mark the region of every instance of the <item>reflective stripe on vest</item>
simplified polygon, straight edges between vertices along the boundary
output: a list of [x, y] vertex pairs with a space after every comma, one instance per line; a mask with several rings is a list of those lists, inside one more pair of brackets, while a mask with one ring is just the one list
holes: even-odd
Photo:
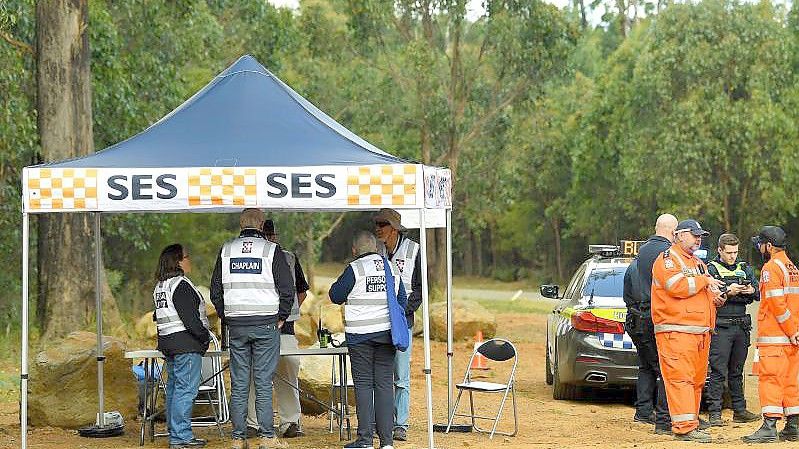
[[275, 252], [277, 245], [261, 237], [239, 237], [225, 243], [222, 249], [222, 278], [225, 317], [268, 316], [277, 315], [279, 308], [279, 296], [276, 288], [272, 270]]
[[693, 334], [702, 334], [706, 333], [710, 331], [710, 327], [704, 326], [689, 325], [671, 324], [657, 324], [653, 326], [656, 333], [663, 332], [679, 332]]
[[[288, 251], [283, 251], [291, 273], [293, 285], [296, 287], [296, 255]], [[300, 308], [298, 300], [298, 293], [295, 288], [295, 293], [291, 310], [290, 314], [286, 321], [296, 321], [300, 316]]]
[[[683, 276], [690, 274], [697, 275], [700, 273], [694, 271], [695, 269], [688, 268], [686, 263], [685, 263], [680, 255], [675, 252], [670, 253], [675, 257], [679, 264], [680, 264]], [[694, 296], [697, 292], [696, 281], [693, 276], [687, 276], [687, 282], [689, 287], [688, 292], [689, 296]], [[667, 281], [666, 289], [669, 289], [669, 285]], [[676, 275], [669, 279], [669, 280], [676, 278]]]
[[[355, 282], [345, 305], [345, 333], [364, 334], [388, 330], [391, 328], [386, 294], [385, 269], [382, 256], [375, 254], [370, 254], [357, 259], [350, 264], [355, 277]], [[398, 293], [400, 283], [396, 281], [399, 277], [397, 270], [391, 265], [390, 269], [395, 278], [395, 293]]]
[[199, 315], [202, 323], [206, 328], [210, 327], [206, 314], [205, 301], [202, 295], [188, 278], [181, 276], [176, 276], [163, 281], [159, 281], [156, 285], [153, 294], [158, 335], [164, 336], [187, 330], [184, 324], [180, 318], [174, 305], [173, 298], [174, 293], [181, 281], [186, 281], [189, 285], [196, 293], [200, 299], [198, 310]]

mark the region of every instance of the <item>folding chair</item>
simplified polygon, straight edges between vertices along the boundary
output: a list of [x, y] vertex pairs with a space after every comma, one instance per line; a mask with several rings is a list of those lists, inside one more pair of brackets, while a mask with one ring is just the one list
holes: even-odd
[[[515, 436], [518, 430], [518, 425], [514, 386], [516, 369], [518, 360], [515, 346], [507, 340], [499, 338], [494, 338], [484, 342], [475, 349], [468, 363], [463, 382], [456, 385], [458, 395], [448, 422], [446, 433], [450, 431], [455, 416], [467, 417], [471, 419], [472, 427], [479, 432], [490, 433], [490, 440], [496, 434], [511, 436]], [[505, 362], [512, 359], [513, 363], [507, 383], [498, 383], [479, 381], [473, 381], [471, 377], [471, 368], [473, 359], [478, 353], [495, 362]], [[476, 415], [474, 404], [473, 394], [478, 392], [485, 393], [499, 393], [503, 394], [496, 416], [492, 417]], [[500, 432], [496, 430], [503, 411], [506, 399], [510, 393], [513, 405], [514, 429], [512, 433]], [[457, 409], [462, 395], [465, 390], [469, 393], [470, 414], [458, 414]], [[478, 419], [493, 421], [491, 431], [478, 427], [477, 423]]]
[[[222, 437], [224, 435], [221, 425], [229, 420], [229, 412], [225, 386], [223, 375], [222, 361], [220, 356], [206, 356], [202, 358], [201, 379], [201, 383], [198, 390], [198, 394], [194, 402], [195, 405], [207, 405], [213, 413], [213, 416], [197, 416], [192, 418], [192, 427], [205, 427], [216, 425]], [[216, 350], [220, 350], [220, 345], [218, 340], [214, 333], [210, 331], [212, 348]]]

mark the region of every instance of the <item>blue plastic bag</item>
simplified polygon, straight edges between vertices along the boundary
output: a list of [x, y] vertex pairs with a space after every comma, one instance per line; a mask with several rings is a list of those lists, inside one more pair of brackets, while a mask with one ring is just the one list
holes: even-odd
[[409, 345], [409, 335], [406, 317], [404, 307], [398, 301], [395, 289], [395, 281], [390, 263], [387, 258], [383, 256], [386, 284], [386, 289], [391, 327], [392, 344], [400, 351], [406, 351]]

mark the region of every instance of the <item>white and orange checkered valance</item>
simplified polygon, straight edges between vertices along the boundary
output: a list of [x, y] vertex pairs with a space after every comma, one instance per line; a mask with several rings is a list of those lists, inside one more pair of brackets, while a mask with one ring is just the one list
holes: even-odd
[[451, 206], [449, 171], [411, 163], [356, 166], [258, 167], [117, 168], [49, 168], [45, 166], [24, 168], [23, 189], [24, 208], [28, 212], [112, 211], [168, 211], [237, 210], [247, 207], [287, 210], [370, 210], [386, 207], [399, 209], [438, 208]]

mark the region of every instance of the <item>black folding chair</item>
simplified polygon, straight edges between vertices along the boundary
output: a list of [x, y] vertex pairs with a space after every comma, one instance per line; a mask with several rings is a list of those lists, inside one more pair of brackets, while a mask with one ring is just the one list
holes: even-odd
[[[467, 417], [471, 419], [472, 427], [477, 431], [490, 434], [490, 440], [496, 434], [511, 436], [515, 436], [518, 430], [518, 425], [514, 386], [516, 369], [518, 360], [515, 346], [507, 340], [500, 338], [495, 338], [486, 341], [476, 347], [468, 363], [463, 382], [456, 385], [458, 395], [448, 422], [446, 432], [448, 433], [456, 416]], [[471, 368], [473, 359], [479, 354], [495, 362], [506, 362], [512, 360], [513, 364], [507, 383], [497, 383], [472, 380]], [[476, 392], [485, 393], [500, 393], [502, 396], [496, 416], [492, 417], [476, 415], [473, 396]], [[506, 400], [509, 394], [512, 400], [513, 408], [514, 427], [513, 432], [502, 432], [496, 430], [502, 414]], [[458, 414], [457, 409], [462, 395], [465, 390], [469, 393], [470, 414]], [[478, 419], [493, 421], [493, 425], [490, 430], [481, 428], [476, 424]]]

